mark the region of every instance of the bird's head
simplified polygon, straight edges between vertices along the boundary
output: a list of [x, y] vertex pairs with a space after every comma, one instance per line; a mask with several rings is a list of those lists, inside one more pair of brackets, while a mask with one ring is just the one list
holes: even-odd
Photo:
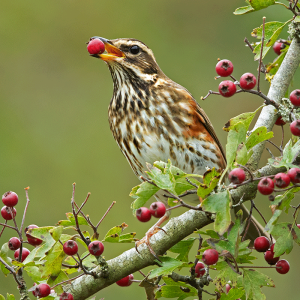
[[113, 78], [114, 82], [117, 81], [136, 80], [138, 79], [150, 84], [155, 82], [158, 76], [164, 76], [156, 61], [151, 49], [147, 47], [144, 43], [138, 40], [134, 39], [125, 38], [110, 40], [100, 37], [92, 37], [100, 39], [104, 43], [106, 52], [99, 54], [95, 54], [94, 57], [100, 58], [107, 63]]

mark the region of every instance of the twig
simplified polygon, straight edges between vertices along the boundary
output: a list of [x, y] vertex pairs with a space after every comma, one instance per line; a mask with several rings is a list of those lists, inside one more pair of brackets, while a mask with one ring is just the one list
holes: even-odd
[[260, 92], [260, 76], [261, 72], [262, 58], [264, 44], [265, 34], [265, 22], [266, 18], [264, 16], [263, 19], [262, 30], [261, 47], [259, 63], [258, 72], [257, 87], [257, 91]]
[[[191, 272], [191, 276], [194, 277], [195, 277], [195, 268], [199, 260], [200, 259], [196, 257], [195, 262], [194, 260], [194, 265], [192, 267], [190, 271]], [[203, 238], [202, 238], [200, 234], [199, 235], [199, 243], [197, 251], [197, 255], [200, 255], [200, 251], [202, 247]]]
[[254, 49], [247, 38], [245, 37], [244, 41], [248, 46], [251, 50], [253, 53]]
[[26, 187], [25, 190], [26, 198], [26, 202], [27, 200], [25, 207], [22, 220], [20, 228], [20, 232], [24, 231], [23, 230], [24, 222], [25, 222], [25, 218], [27, 211], [29, 203], [30, 202], [28, 193], [29, 187]]
[[234, 208], [241, 205], [243, 202], [243, 197], [245, 196], [245, 192], [240, 199], [240, 200], [237, 204], [233, 204], [232, 207], [233, 208]]
[[51, 289], [53, 289], [58, 286], [62, 284], [64, 284], [72, 281], [86, 274], [83, 273], [75, 277], [65, 281], [63, 281], [51, 287]]
[[[252, 214], [254, 206], [254, 202], [255, 201], [251, 200], [251, 207], [249, 213], [249, 215], [247, 219], [247, 226], [245, 230], [244, 234], [242, 238], [242, 241], [244, 241], [250, 226], [250, 222], [252, 218]], [[260, 236], [260, 233], [259, 234]]]
[[282, 151], [279, 146], [276, 145], [276, 144], [269, 140], [265, 140], [268, 142], [278, 149], [281, 153], [282, 156]]
[[77, 216], [81, 211], [81, 210], [86, 203], [91, 193], [89, 192], [87, 195], [86, 199], [85, 200], [78, 209], [76, 213]]
[[4, 265], [6, 269], [10, 271], [10, 272], [14, 277], [15, 280], [20, 287], [23, 285], [23, 284], [18, 280], [17, 275], [14, 269], [11, 267], [0, 257], [0, 262]]
[[282, 132], [282, 136], [281, 145], [280, 146], [281, 156], [283, 156], [283, 150], [284, 136], [284, 128], [282, 124], [281, 126]]
[[201, 100], [205, 100], [208, 96], [212, 94], [216, 94], [220, 95], [220, 93], [212, 91], [213, 90], [209, 90], [208, 94], [205, 96], [200, 98]]
[[277, 268], [274, 266], [239, 266], [239, 268], [248, 268], [252, 269], [257, 268]]
[[[2, 235], [5, 228], [5, 227], [4, 225], [1, 231], [0, 236], [1, 238], [1, 234]], [[7, 220], [6, 219], [5, 224], [7, 224]]]
[[112, 203], [107, 210], [101, 219], [95, 227], [97, 229], [103, 220], [114, 205], [116, 202], [117, 201], [113, 201]]
[[185, 178], [187, 182], [193, 186], [197, 189], [199, 188], [198, 185], [192, 182], [187, 178]]

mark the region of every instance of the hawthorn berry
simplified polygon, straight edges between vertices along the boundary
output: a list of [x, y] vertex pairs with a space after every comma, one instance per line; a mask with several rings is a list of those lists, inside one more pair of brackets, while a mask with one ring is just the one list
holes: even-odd
[[287, 175], [291, 178], [289, 179], [294, 183], [300, 183], [300, 169], [298, 168], [292, 168], [288, 171]]
[[290, 182], [290, 178], [287, 174], [283, 173], [279, 173], [277, 174], [276, 174], [274, 178], [275, 182], [275, 185], [280, 188], [287, 188], [285, 187], [289, 186]]
[[[27, 257], [30, 253], [30, 252], [27, 248], [23, 247], [22, 249], [22, 253], [21, 262], [23, 262]], [[14, 257], [17, 261], [18, 260], [20, 252], [20, 249], [17, 249], [14, 253]]]
[[[32, 289], [32, 293], [34, 297], [38, 297], [37, 296], [35, 292], [35, 288], [33, 291]], [[38, 284], [34, 283], [34, 287], [35, 286]]]
[[43, 241], [43, 240], [36, 238], [27, 233], [28, 230], [31, 229], [36, 228], [40, 228], [37, 225], [33, 224], [28, 226], [24, 229], [27, 239], [28, 243], [31, 245], [36, 246], [40, 245]]
[[292, 91], [289, 97], [289, 98], [291, 102], [294, 106], [300, 106], [300, 89], [295, 89], [297, 90]]
[[70, 293], [64, 292], [60, 295], [59, 300], [73, 300], [74, 298], [72, 294]]
[[105, 46], [103, 42], [99, 39], [97, 38], [90, 40], [90, 41], [87, 46], [87, 49], [90, 54], [96, 54], [100, 53], [100, 54], [104, 52], [105, 50]]
[[287, 46], [283, 43], [279, 42], [276, 41], [273, 46], [273, 49], [276, 54], [279, 55], [281, 54], [282, 49], [283, 49]]
[[122, 287], [129, 286], [132, 284], [132, 281], [134, 278], [133, 274], [131, 274], [127, 276], [116, 282], [116, 284]]
[[288, 261], [283, 259], [284, 260], [279, 260], [276, 264], [276, 271], [281, 274], [285, 274], [289, 271], [290, 267], [290, 266]]
[[18, 202], [18, 196], [15, 192], [9, 191], [7, 192], [2, 196], [2, 200], [3, 204], [9, 207], [11, 207], [15, 206]]
[[300, 224], [297, 224], [297, 226], [300, 230]]
[[286, 123], [282, 118], [282, 116], [278, 117], [278, 118], [275, 123], [275, 125], [281, 126], [286, 124]]
[[300, 136], [300, 120], [294, 120], [290, 125], [290, 129], [292, 134], [296, 136]]
[[256, 238], [254, 242], [254, 247], [256, 250], [256, 251], [260, 252], [264, 252], [268, 250], [270, 246], [270, 241], [265, 236], [261, 236], [257, 238]]
[[[6, 206], [4, 206], [3, 208], [2, 206], [1, 213], [2, 217], [6, 220], [12, 220], [14, 216], [15, 217], [16, 215], [16, 209], [14, 207], [10, 208]], [[10, 209], [12, 210], [12, 215], [10, 210]]]
[[233, 66], [232, 62], [226, 59], [222, 59], [224, 60], [221, 60], [217, 63], [215, 68], [218, 75], [222, 77], [226, 77], [231, 75], [233, 71]]
[[236, 168], [234, 169], [230, 172], [228, 176], [230, 181], [231, 182], [235, 184], [239, 184], [243, 182], [244, 181], [245, 181], [246, 176], [244, 170], [241, 168]]
[[269, 250], [265, 252], [264, 257], [268, 264], [273, 265], [274, 265], [279, 261], [280, 257], [274, 257], [274, 248], [275, 244], [272, 244], [272, 245]]
[[45, 297], [46, 297], [50, 294], [51, 290], [50, 286], [48, 284], [42, 283], [38, 285], [37, 286], [35, 290], [35, 295], [40, 298]]
[[202, 261], [207, 265], [212, 265], [216, 263], [217, 263], [219, 254], [218, 253], [215, 249], [208, 249], [206, 250], [205, 250], [202, 256]]
[[104, 249], [104, 246], [102, 242], [97, 240], [98, 241], [94, 241], [90, 243], [88, 247], [90, 254], [94, 255], [95, 256], [99, 256], [103, 253]]
[[226, 81], [222, 81], [219, 85], [219, 90], [220, 94], [224, 97], [230, 97], [235, 94], [236, 90], [236, 86], [233, 81], [228, 80], [224, 80]]
[[261, 179], [258, 184], [258, 190], [261, 194], [266, 195], [270, 195], [274, 190], [274, 183], [272, 179], [267, 177], [265, 177]]
[[151, 213], [149, 209], [145, 207], [142, 207], [136, 210], [136, 216], [139, 221], [144, 222], [148, 222], [151, 218]]
[[195, 267], [196, 278], [197, 276], [198, 278], [203, 276], [204, 275], [206, 271], [205, 270], [205, 266], [202, 262], [198, 262]]
[[150, 205], [150, 211], [151, 215], [152, 215], [157, 218], [160, 218], [164, 216], [166, 211], [166, 207], [165, 207], [164, 203], [160, 202], [155, 202]]
[[246, 73], [242, 75], [240, 79], [240, 85], [242, 89], [246, 90], [250, 90], [254, 88], [256, 84], [256, 77], [251, 73]]
[[226, 286], [226, 292], [228, 295], [228, 293], [231, 288], [230, 284], [226, 284], [225, 288]]
[[8, 245], [9, 249], [11, 250], [15, 250], [19, 249], [21, 245], [21, 240], [20, 242], [19, 238], [15, 237], [13, 237], [9, 240]]
[[75, 255], [78, 251], [78, 246], [76, 242], [72, 240], [68, 240], [68, 241], [64, 243], [63, 248], [63, 252], [64, 250], [65, 254], [70, 255]]

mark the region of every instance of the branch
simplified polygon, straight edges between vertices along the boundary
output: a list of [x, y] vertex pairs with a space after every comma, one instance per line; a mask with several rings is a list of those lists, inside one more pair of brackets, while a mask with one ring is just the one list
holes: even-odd
[[[107, 261], [108, 267], [108, 277], [95, 279], [91, 276], [85, 275], [73, 281], [65, 290], [71, 293], [74, 297], [74, 299], [85, 299], [97, 292], [130, 274], [146, 267], [154, 264], [155, 257], [153, 257], [145, 244], [139, 245], [139, 253], [133, 248], [123, 253], [117, 257]], [[163, 254], [174, 245], [197, 229], [199, 229], [213, 222], [204, 212], [200, 211], [190, 210], [178, 217], [172, 219], [163, 227], [164, 231], [161, 230], [151, 237], [151, 244], [155, 252], [159, 255]], [[99, 273], [100, 267], [96, 267], [94, 271]]]
[[[277, 103], [280, 103], [282, 98], [283, 98], [300, 63], [300, 41], [299, 37], [295, 36], [292, 41], [287, 53], [283, 61], [276, 74], [272, 80], [270, 88], [267, 97], [273, 100]], [[253, 130], [261, 126], [265, 126], [269, 132], [271, 131], [277, 118], [277, 111], [274, 106], [268, 105], [263, 108]], [[248, 163], [248, 164], [252, 170], [257, 169], [261, 156], [265, 146], [265, 141], [256, 145], [253, 149], [253, 154]]]

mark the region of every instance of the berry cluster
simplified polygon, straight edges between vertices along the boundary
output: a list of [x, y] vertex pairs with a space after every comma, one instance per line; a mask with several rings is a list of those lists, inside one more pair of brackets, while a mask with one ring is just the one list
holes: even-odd
[[[287, 173], [279, 173], [274, 176], [265, 177], [261, 178], [253, 178], [252, 174], [249, 180], [245, 181], [246, 175], [244, 169], [240, 168], [236, 168], [231, 171], [228, 176], [231, 183], [235, 184], [236, 187], [241, 184], [251, 182], [249, 181], [259, 180], [257, 188], [259, 192], [263, 195], [271, 195], [275, 191], [282, 191], [286, 188], [292, 183], [294, 185], [300, 183], [300, 168], [291, 168]], [[281, 189], [282, 190], [275, 190], [275, 186]]]
[[274, 249], [275, 244], [272, 244], [270, 248], [270, 243], [269, 239], [263, 236], [259, 236], [261, 237], [256, 238], [254, 242], [254, 247], [256, 251], [261, 252], [265, 252], [264, 257], [266, 261], [269, 265], [275, 265], [276, 267], [276, 271], [281, 274], [285, 274], [289, 271], [290, 267], [288, 261], [284, 260], [280, 260], [279, 261], [280, 257], [274, 257], [275, 254]]
[[142, 207], [136, 210], [136, 216], [139, 221], [144, 222], [148, 222], [151, 218], [151, 216], [153, 216], [157, 218], [160, 218], [164, 216], [166, 211], [166, 209], [165, 205], [161, 202], [155, 202], [151, 204], [149, 209], [145, 207]]

